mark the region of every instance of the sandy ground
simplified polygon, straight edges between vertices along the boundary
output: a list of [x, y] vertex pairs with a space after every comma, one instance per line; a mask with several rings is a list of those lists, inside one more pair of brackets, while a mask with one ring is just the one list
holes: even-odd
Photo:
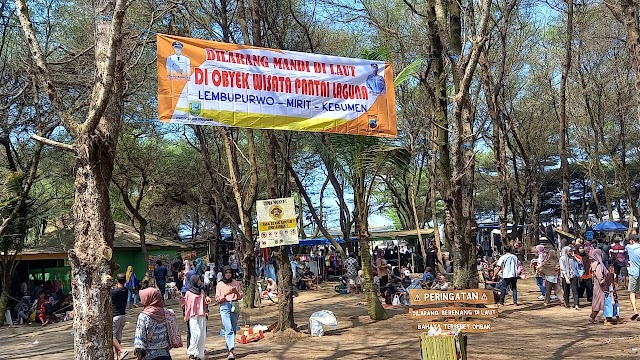
[[[468, 334], [469, 359], [640, 359], [640, 355], [633, 353], [632, 348], [640, 348], [640, 322], [635, 321], [612, 327], [588, 324], [590, 307], [583, 302], [581, 310], [566, 309], [559, 306], [545, 307], [538, 301], [534, 279], [519, 282], [521, 307], [508, 306], [501, 308], [499, 317], [494, 320], [492, 332]], [[367, 317], [363, 296], [334, 294], [332, 284], [325, 284], [322, 290], [303, 292], [295, 301], [296, 320], [298, 324], [306, 324], [309, 315], [315, 311], [326, 309], [335, 312], [340, 328], [321, 338], [302, 337], [289, 341], [275, 341], [272, 334], [267, 333], [266, 338], [258, 342], [237, 346], [238, 359], [296, 359], [419, 359], [419, 332], [413, 329], [414, 322], [408, 319], [406, 306], [388, 309], [391, 319], [375, 323]], [[71, 323], [60, 323], [42, 328], [35, 326], [20, 326], [0, 329], [0, 359], [29, 359], [44, 355], [47, 360], [71, 359], [73, 355], [73, 332]], [[207, 359], [225, 359], [224, 338], [217, 335], [222, 327], [217, 308], [213, 308], [208, 324]], [[240, 322], [247, 321], [253, 324], [271, 324], [277, 312], [276, 305], [263, 303], [259, 308], [243, 311]], [[133, 311], [129, 317], [124, 333], [124, 344], [130, 351], [137, 313]], [[620, 292], [622, 315], [628, 318], [630, 306], [626, 292]], [[187, 360], [186, 348], [172, 350], [172, 359]], [[178, 306], [171, 300], [169, 304], [173, 309]], [[184, 324], [180, 324], [185, 334]]]

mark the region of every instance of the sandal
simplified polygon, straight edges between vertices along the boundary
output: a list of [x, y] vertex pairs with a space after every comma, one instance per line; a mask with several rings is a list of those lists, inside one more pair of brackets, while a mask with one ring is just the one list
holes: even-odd
[[590, 318], [589, 317], [590, 324], [597, 324], [597, 323], [596, 319]]
[[636, 314], [632, 315], [630, 319], [632, 320], [636, 320], [639, 316], [639, 314], [635, 313]]
[[603, 325], [606, 326], [613, 326], [613, 324], [607, 320], [605, 320]]

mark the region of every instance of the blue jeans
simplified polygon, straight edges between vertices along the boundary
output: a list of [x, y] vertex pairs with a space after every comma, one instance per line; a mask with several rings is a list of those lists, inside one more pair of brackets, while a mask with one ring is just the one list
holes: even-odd
[[513, 295], [513, 302], [514, 304], [518, 304], [517, 299], [517, 281], [518, 277], [515, 277], [511, 278], [503, 278], [501, 282], [501, 290], [500, 299], [499, 303], [503, 305], [504, 305], [505, 297], [508, 291], [508, 287], [510, 287], [512, 291]]
[[545, 296], [546, 292], [545, 285], [544, 287], [544, 282], [542, 277], [536, 277], [536, 283], [539, 288], [541, 292], [542, 296]]
[[226, 343], [228, 351], [234, 349], [235, 342], [236, 338], [236, 333], [238, 318], [238, 314], [231, 311], [231, 302], [226, 302], [220, 304], [220, 311], [222, 322], [224, 329]]
[[157, 283], [157, 286], [162, 296], [163, 300], [164, 300], [165, 293], [166, 289], [166, 283]]
[[138, 293], [139, 292], [135, 289], [128, 289], [127, 306], [129, 309], [132, 305], [136, 305], [137, 304], [137, 300], [135, 299], [139, 298]]

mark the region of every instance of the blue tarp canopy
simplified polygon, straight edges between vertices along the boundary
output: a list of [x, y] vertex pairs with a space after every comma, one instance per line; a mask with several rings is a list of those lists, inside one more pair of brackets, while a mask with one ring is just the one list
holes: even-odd
[[[312, 239], [308, 239], [300, 240], [298, 245], [301, 246], [309, 246], [326, 245], [330, 245], [331, 243], [328, 239], [324, 238], [314, 238]], [[344, 243], [344, 239], [337, 237], [333, 238], [339, 243]]]
[[607, 221], [598, 224], [592, 228], [595, 231], [626, 231], [627, 227], [624, 225], [620, 223], [611, 221]]

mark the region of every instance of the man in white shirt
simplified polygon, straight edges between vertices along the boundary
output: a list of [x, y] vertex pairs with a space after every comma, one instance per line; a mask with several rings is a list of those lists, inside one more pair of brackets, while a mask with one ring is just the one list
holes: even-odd
[[498, 271], [502, 270], [502, 276], [500, 300], [500, 305], [504, 305], [504, 302], [508, 287], [511, 287], [513, 294], [513, 302], [515, 306], [519, 305], [517, 301], [517, 290], [518, 268], [518, 259], [513, 253], [511, 246], [505, 246], [504, 250], [505, 254], [500, 257], [497, 263]]
[[166, 65], [167, 77], [169, 79], [174, 79], [189, 80], [191, 71], [190, 64], [190, 59], [182, 54], [183, 44], [178, 41], [174, 41], [172, 45], [175, 53], [174, 55], [170, 55], [167, 59]]

